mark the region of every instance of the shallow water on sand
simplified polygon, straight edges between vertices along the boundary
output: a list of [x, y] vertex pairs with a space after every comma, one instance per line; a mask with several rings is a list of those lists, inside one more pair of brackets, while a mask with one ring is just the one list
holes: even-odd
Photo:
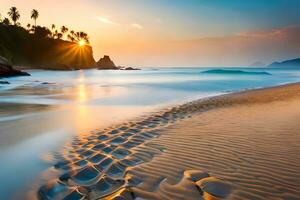
[[55, 161], [51, 152], [56, 151], [67, 140], [72, 136], [83, 136], [90, 133], [90, 131], [138, 118], [144, 115], [149, 115], [156, 110], [194, 99], [247, 89], [261, 87], [266, 87], [285, 83], [298, 81], [300, 76], [300, 70], [264, 69], [241, 69], [252, 72], [266, 72], [270, 73], [203, 73], [206, 69], [168, 69], [133, 71], [102, 71], [94, 70], [63, 72], [57, 71], [31, 71], [32, 77], [23, 77], [9, 78], [10, 85], [0, 85], [0, 158], [1, 162], [0, 171], [0, 199], [12, 199], [16, 193], [20, 193], [31, 188], [30, 184], [43, 171], [52, 165]]

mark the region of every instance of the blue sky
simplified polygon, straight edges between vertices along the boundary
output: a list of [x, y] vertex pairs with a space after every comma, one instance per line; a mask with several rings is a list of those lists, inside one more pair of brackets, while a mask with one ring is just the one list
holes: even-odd
[[286, 26], [295, 25], [299, 25], [300, 21], [300, 1], [296, 0], [218, 0], [157, 0], [153, 1], [145, 0], [132, 0], [128, 1], [120, 0], [106, 1], [92, 0], [100, 7], [105, 6], [113, 9], [132, 17], [137, 17], [142, 21], [146, 22], [154, 18], [159, 18], [168, 22], [169, 26], [188, 28], [196, 32], [193, 33], [187, 29], [185, 34], [196, 34], [214, 36], [212, 35], [229, 34], [242, 31], [265, 29], [271, 29]]

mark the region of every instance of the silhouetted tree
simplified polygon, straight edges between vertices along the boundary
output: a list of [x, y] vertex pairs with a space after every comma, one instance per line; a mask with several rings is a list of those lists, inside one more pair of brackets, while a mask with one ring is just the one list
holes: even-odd
[[74, 42], [75, 40], [75, 38], [71, 35], [73, 34], [68, 34], [67, 36], [68, 40], [71, 40], [69, 41]]
[[4, 18], [2, 22], [2, 24], [6, 25], [10, 25], [11, 24], [9, 19], [8, 18]]
[[65, 33], [69, 32], [68, 31], [68, 28], [64, 26], [61, 27], [61, 31], [62, 37], [66, 34]]
[[34, 35], [39, 38], [47, 38], [51, 37], [51, 31], [46, 27], [45, 27], [38, 26], [34, 27]]
[[57, 30], [55, 30], [56, 26], [57, 25], [53, 24], [51, 25], [52, 37], [53, 38], [55, 38], [57, 33]]
[[63, 33], [63, 34], [67, 32], [68, 30], [68, 28], [64, 26], [62, 26], [61, 29], [61, 33]]
[[31, 13], [31, 18], [34, 19], [35, 25], [36, 27], [36, 21], [39, 16], [39, 12], [35, 9], [33, 9]]
[[61, 33], [59, 33], [56, 35], [57, 39], [61, 39], [63, 36], [63, 34]]
[[31, 30], [31, 24], [29, 23], [28, 22], [27, 26], [26, 26], [28, 31], [30, 32]]
[[18, 11], [16, 7], [11, 7], [8, 13], [8, 14], [11, 18], [14, 23], [14, 25], [17, 25], [17, 22], [20, 17], [19, 11]]
[[[73, 30], [69, 30], [66, 26], [62, 26], [61, 29], [57, 28], [55, 24], [52, 24], [50, 29], [46, 27], [37, 26], [36, 22], [39, 16], [39, 14], [38, 10], [34, 9], [32, 9], [30, 18], [34, 20], [34, 25], [28, 23], [25, 28], [27, 29], [28, 33], [33, 34], [34, 34], [35, 37], [40, 38], [45, 38], [50, 37], [54, 39], [60, 39], [64, 38], [72, 42], [77, 42], [84, 41], [89, 44], [89, 38], [88, 34], [82, 31], [76, 32]], [[11, 25], [11, 21], [13, 21], [13, 25], [17, 26], [21, 24], [17, 21], [20, 19], [20, 15], [19, 10], [15, 7], [11, 7], [9, 10], [8, 14], [9, 18], [1, 18], [1, 13], [0, 16], [0, 24], [5, 25]]]
[[74, 37], [77, 42], [78, 42], [82, 40], [86, 42], [87, 43], [89, 43], [89, 38], [87, 33], [80, 31], [82, 32], [77, 32], [73, 35], [76, 37]]
[[68, 34], [68, 39], [73, 42], [75, 41], [75, 31], [73, 30], [71, 30], [69, 36]]

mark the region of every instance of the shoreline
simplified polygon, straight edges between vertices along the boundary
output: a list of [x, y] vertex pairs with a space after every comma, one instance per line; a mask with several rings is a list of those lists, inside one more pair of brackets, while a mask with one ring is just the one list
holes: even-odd
[[[163, 197], [166, 190], [173, 191], [175, 195], [179, 195], [176, 188], [164, 183], [166, 178], [160, 179], [157, 183], [157, 192], [148, 191], [142, 186], [147, 187], [147, 178], [148, 174], [144, 172], [143, 166], [152, 163], [168, 152], [169, 150], [162, 145], [157, 144], [153, 141], [159, 142], [162, 137], [171, 130], [175, 130], [176, 124], [186, 123], [193, 128], [194, 124], [193, 119], [210, 112], [221, 109], [229, 109], [240, 106], [245, 106], [268, 105], [273, 103], [289, 101], [292, 99], [300, 98], [300, 83], [293, 83], [274, 87], [257, 89], [228, 94], [197, 100], [170, 108], [141, 119], [109, 127], [103, 130], [92, 131], [91, 134], [83, 138], [76, 137], [68, 144], [63, 147], [62, 153], [55, 158], [59, 161], [54, 166], [55, 176], [52, 169], [52, 177], [58, 177], [43, 182], [37, 192], [39, 199], [45, 199], [54, 188], [64, 188], [64, 192], [58, 192], [51, 195], [63, 197], [73, 195], [77, 195], [82, 197], [97, 198], [106, 197], [112, 195], [118, 196], [141, 197], [150, 197], [154, 199], [159, 199]], [[192, 181], [186, 176], [181, 176], [178, 187], [186, 189], [190, 187], [194, 187], [198, 182]], [[205, 198], [211, 194], [206, 192], [200, 185], [198, 190], [193, 192], [195, 198]], [[203, 175], [206, 172], [198, 171], [193, 174], [198, 177]], [[224, 186], [220, 189], [229, 188], [228, 183], [220, 181]], [[180, 173], [189, 174], [191, 169], [187, 169]], [[105, 191], [100, 191], [103, 184], [107, 187]], [[168, 164], [165, 162], [160, 162], [160, 167]], [[187, 129], [180, 127], [181, 133]], [[138, 172], [135, 168], [143, 172]], [[183, 195], [185, 191], [181, 191]], [[181, 149], [181, 151], [188, 152]]]

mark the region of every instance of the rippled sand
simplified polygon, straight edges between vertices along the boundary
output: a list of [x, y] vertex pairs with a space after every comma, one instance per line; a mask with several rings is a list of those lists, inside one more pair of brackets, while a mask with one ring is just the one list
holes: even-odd
[[128, 122], [101, 130], [97, 130], [86, 136], [75, 138], [58, 153], [52, 156], [58, 161], [42, 177], [42, 183], [38, 183], [37, 190], [29, 198], [36, 197], [40, 199], [193, 199], [300, 199], [300, 122], [300, 84], [292, 84], [284, 86], [267, 89], [256, 90], [206, 99], [193, 102], [162, 111], [135, 121]]

